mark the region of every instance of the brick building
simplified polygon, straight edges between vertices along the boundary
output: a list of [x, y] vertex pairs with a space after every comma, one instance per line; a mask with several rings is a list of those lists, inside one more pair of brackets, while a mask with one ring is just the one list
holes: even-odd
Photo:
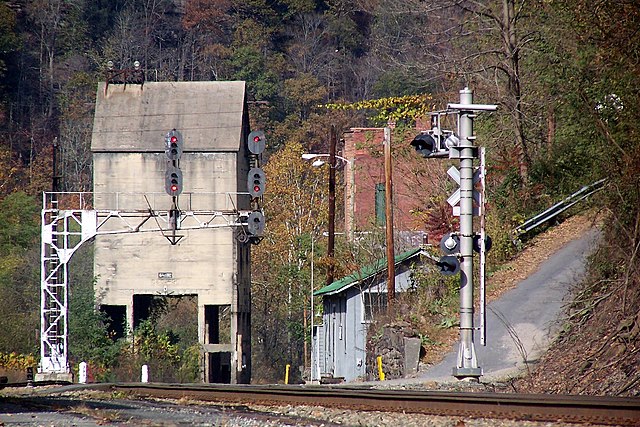
[[[349, 235], [356, 232], [385, 226], [385, 179], [383, 145], [384, 133], [382, 128], [352, 128], [343, 134], [344, 147], [343, 156], [351, 162], [344, 169], [345, 195], [345, 232]], [[409, 144], [410, 138], [420, 131], [415, 131], [404, 138], [392, 137], [393, 206], [394, 228], [397, 240], [405, 241], [408, 247], [415, 247], [436, 236], [427, 236], [425, 229], [424, 216], [419, 214], [425, 210], [424, 202], [435, 190], [425, 175], [425, 169], [442, 168], [442, 162], [427, 161], [416, 154]]]

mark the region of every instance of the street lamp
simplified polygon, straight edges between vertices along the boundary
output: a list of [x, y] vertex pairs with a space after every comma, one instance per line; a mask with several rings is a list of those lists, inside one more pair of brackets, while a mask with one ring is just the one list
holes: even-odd
[[[316, 159], [318, 160], [314, 161], [312, 165], [315, 166], [320, 166], [325, 163], [323, 160], [317, 159], [318, 157], [330, 157], [330, 154], [322, 154], [308, 153], [304, 153], [301, 157], [306, 160]], [[339, 159], [348, 164], [351, 166], [351, 161], [343, 157], [335, 154], [335, 158]]]
[[[335, 144], [333, 143], [335, 135], [335, 128], [332, 126], [331, 141], [332, 150], [330, 154], [312, 154], [308, 153], [302, 154], [302, 159], [310, 160], [314, 158], [326, 156], [330, 159], [329, 163], [330, 167], [329, 178], [329, 205], [328, 212], [329, 220], [328, 229], [329, 227], [328, 238], [327, 255], [329, 258], [329, 263], [327, 271], [326, 285], [330, 285], [333, 281], [333, 276], [334, 268], [333, 264], [334, 252], [335, 215]], [[313, 166], [321, 166], [324, 162], [319, 159], [313, 162]]]
[[[314, 351], [314, 316], [315, 316], [314, 299], [314, 237], [312, 232], [311, 237], [311, 261], [310, 284], [310, 322], [311, 326], [310, 331], [310, 341], [311, 345], [310, 364], [310, 380], [313, 381], [314, 379], [314, 370], [315, 366], [313, 353]], [[307, 353], [305, 348], [305, 358]], [[306, 322], [306, 315], [305, 317], [305, 324]], [[305, 342], [306, 345], [306, 339]]]

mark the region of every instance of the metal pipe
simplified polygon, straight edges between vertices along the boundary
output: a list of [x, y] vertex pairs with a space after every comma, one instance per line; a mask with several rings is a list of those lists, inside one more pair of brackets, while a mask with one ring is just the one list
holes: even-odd
[[[481, 376], [481, 370], [478, 366], [474, 345], [473, 335], [474, 331], [473, 278], [473, 182], [474, 168], [473, 164], [475, 156], [473, 141], [473, 122], [474, 112], [462, 108], [459, 115], [460, 141], [460, 250], [461, 259], [460, 280], [460, 342], [457, 363], [453, 370], [453, 375], [459, 378], [477, 377]], [[470, 89], [466, 88], [460, 91], [460, 104], [467, 106], [473, 105], [473, 93]]]
[[537, 215], [536, 215], [514, 229], [516, 234], [521, 234], [525, 233], [556, 216], [597, 191], [603, 188], [606, 179], [602, 179], [590, 185], [582, 187], [581, 189]]
[[[463, 103], [462, 98], [460, 104], [450, 103], [447, 105], [448, 109], [458, 110], [481, 111], [497, 111], [497, 105], [493, 104], [476, 104], [464, 102]], [[468, 91], [468, 88], [463, 89]]]
[[[319, 153], [318, 154], [314, 153], [303, 153], [301, 156], [302, 159], [309, 160], [320, 157], [329, 157], [329, 154], [325, 154]], [[351, 161], [346, 158], [339, 155], [335, 155], [335, 158], [340, 160], [350, 165]]]

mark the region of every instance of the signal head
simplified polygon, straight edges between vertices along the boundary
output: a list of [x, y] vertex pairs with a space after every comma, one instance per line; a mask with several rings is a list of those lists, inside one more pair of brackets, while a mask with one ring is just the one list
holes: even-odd
[[247, 230], [249, 234], [256, 236], [262, 236], [264, 231], [265, 223], [265, 219], [263, 214], [259, 211], [253, 211], [248, 215], [247, 222]]
[[247, 141], [248, 147], [249, 152], [253, 154], [253, 155], [257, 155], [261, 154], [264, 150], [266, 146], [266, 139], [265, 135], [263, 131], [254, 131], [249, 134]]
[[177, 196], [182, 193], [183, 189], [183, 180], [182, 171], [178, 168], [172, 165], [168, 165], [167, 169], [165, 173], [165, 191], [171, 196]]
[[434, 128], [433, 130], [422, 132], [415, 137], [410, 143], [420, 155], [426, 158], [439, 157], [447, 157], [449, 154], [448, 148], [441, 143], [442, 137], [441, 131], [437, 128]]
[[437, 151], [437, 141], [429, 134], [424, 132], [419, 134], [412, 140], [410, 144], [415, 148], [415, 150], [425, 158], [432, 157], [433, 153]]
[[183, 141], [181, 133], [175, 129], [174, 129], [166, 134], [165, 139], [165, 152], [168, 158], [173, 161], [179, 160], [183, 150]]
[[454, 233], [446, 233], [442, 238], [440, 242], [440, 247], [443, 252], [447, 255], [451, 255], [459, 252], [460, 239], [458, 235]]
[[440, 260], [436, 262], [436, 266], [438, 266], [440, 272], [444, 275], [453, 275], [457, 274], [460, 270], [460, 263], [458, 259], [454, 256], [442, 256]]
[[264, 172], [261, 168], [251, 168], [248, 174], [247, 185], [248, 191], [252, 198], [260, 197], [264, 193], [266, 184], [266, 176]]

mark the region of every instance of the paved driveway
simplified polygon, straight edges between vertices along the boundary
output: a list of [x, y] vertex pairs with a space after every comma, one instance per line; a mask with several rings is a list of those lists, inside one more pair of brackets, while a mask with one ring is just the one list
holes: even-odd
[[[487, 306], [487, 346], [482, 346], [479, 342], [479, 334], [476, 333], [476, 351], [479, 365], [483, 370], [483, 379], [495, 379], [510, 376], [538, 360], [557, 334], [562, 323], [561, 312], [569, 297], [573, 286], [584, 277], [586, 259], [595, 247], [601, 233], [596, 229], [592, 229], [582, 237], [567, 244], [543, 263], [537, 271], [500, 298]], [[452, 369], [456, 362], [457, 350], [448, 355], [441, 363], [432, 367], [421, 375], [422, 380], [452, 379]]]

